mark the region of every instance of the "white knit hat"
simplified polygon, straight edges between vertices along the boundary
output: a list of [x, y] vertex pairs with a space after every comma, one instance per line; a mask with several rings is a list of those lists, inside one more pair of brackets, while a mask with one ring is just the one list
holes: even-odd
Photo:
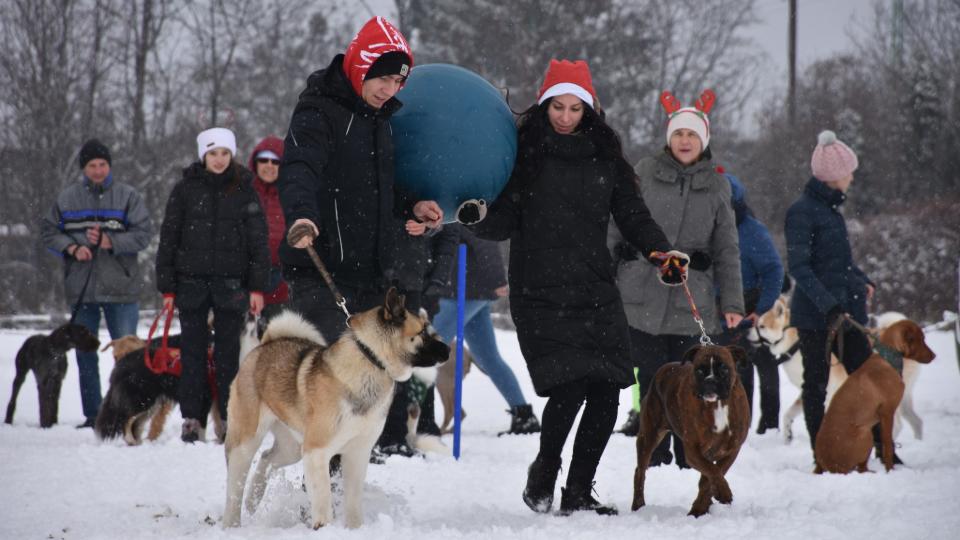
[[709, 145], [710, 135], [710, 124], [707, 114], [693, 107], [683, 107], [670, 115], [666, 135], [667, 145], [669, 145], [672, 134], [679, 129], [688, 129], [694, 131], [700, 138], [702, 145], [702, 150], [706, 150]]
[[209, 151], [218, 148], [224, 148], [230, 151], [231, 156], [236, 156], [236, 139], [234, 134], [230, 129], [215, 127], [203, 131], [197, 136], [198, 152], [199, 159], [203, 161], [205, 154]]

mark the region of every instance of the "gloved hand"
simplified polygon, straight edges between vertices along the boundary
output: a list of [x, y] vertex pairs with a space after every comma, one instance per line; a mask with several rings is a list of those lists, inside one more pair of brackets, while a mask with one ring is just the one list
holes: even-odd
[[830, 329], [836, 328], [837, 330], [841, 330], [843, 325], [846, 314], [839, 304], [829, 310], [826, 315], [827, 328]]
[[460, 204], [456, 212], [456, 220], [460, 223], [466, 225], [472, 225], [478, 223], [484, 219], [487, 213], [487, 207], [486, 202], [482, 199], [469, 199]]
[[312, 244], [313, 240], [319, 235], [319, 231], [314, 223], [307, 219], [298, 219], [290, 228], [287, 234], [287, 241], [289, 245], [296, 248], [303, 249]]
[[649, 259], [652, 263], [658, 266], [658, 278], [664, 284], [670, 286], [676, 286], [681, 284], [687, 279], [687, 272], [690, 261], [689, 256], [677, 250], [673, 250], [666, 252], [655, 251], [650, 254]]

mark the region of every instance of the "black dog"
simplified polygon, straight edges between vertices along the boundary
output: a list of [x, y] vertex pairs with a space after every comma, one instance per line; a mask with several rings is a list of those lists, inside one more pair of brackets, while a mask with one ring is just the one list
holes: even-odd
[[58, 328], [48, 335], [35, 335], [28, 338], [17, 353], [15, 363], [16, 373], [12, 389], [12, 393], [6, 412], [5, 423], [12, 424], [15, 410], [17, 397], [21, 387], [25, 381], [28, 371], [32, 371], [36, 380], [38, 389], [41, 427], [48, 428], [58, 422], [58, 405], [62, 384], [68, 366], [66, 352], [74, 347], [83, 352], [96, 352], [100, 342], [85, 326], [67, 323]]
[[[144, 361], [144, 349], [138, 349], [123, 356], [116, 363], [110, 375], [110, 386], [102, 404], [95, 423], [95, 431], [98, 437], [103, 440], [121, 437], [130, 445], [140, 444], [144, 424], [166, 403], [177, 404], [180, 378], [170, 374], [156, 374], [147, 367]], [[161, 347], [161, 338], [155, 338], [149, 343], [151, 356]], [[180, 348], [180, 335], [171, 335], [169, 339], [169, 347]]]

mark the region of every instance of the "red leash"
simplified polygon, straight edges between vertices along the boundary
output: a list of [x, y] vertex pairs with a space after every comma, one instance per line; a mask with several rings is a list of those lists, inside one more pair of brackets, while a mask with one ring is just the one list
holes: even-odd
[[[170, 348], [168, 344], [169, 332], [174, 312], [173, 306], [164, 306], [154, 320], [150, 329], [144, 354], [145, 365], [150, 371], [156, 374], [169, 374], [180, 377], [182, 371], [182, 366], [180, 358], [180, 348]], [[151, 358], [149, 344], [152, 340], [161, 319], [166, 312], [164, 324], [161, 347], [154, 352], [153, 358]]]
[[700, 329], [701, 333], [699, 340], [701, 345], [713, 345], [712, 341], [706, 332], [702, 318], [687, 285], [687, 277], [684, 273], [682, 281], [682, 286], [691, 309], [693, 317]]

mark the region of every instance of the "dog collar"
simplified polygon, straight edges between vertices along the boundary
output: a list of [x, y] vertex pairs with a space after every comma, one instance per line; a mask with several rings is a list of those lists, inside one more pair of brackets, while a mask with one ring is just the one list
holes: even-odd
[[903, 371], [903, 365], [904, 355], [898, 351], [881, 343], [879, 341], [873, 346], [873, 351], [875, 352], [896, 370], [902, 377]]
[[376, 354], [355, 335], [354, 334], [353, 338], [358, 348], [367, 360], [376, 367], [382, 371], [386, 371], [384, 364], [377, 358]]

